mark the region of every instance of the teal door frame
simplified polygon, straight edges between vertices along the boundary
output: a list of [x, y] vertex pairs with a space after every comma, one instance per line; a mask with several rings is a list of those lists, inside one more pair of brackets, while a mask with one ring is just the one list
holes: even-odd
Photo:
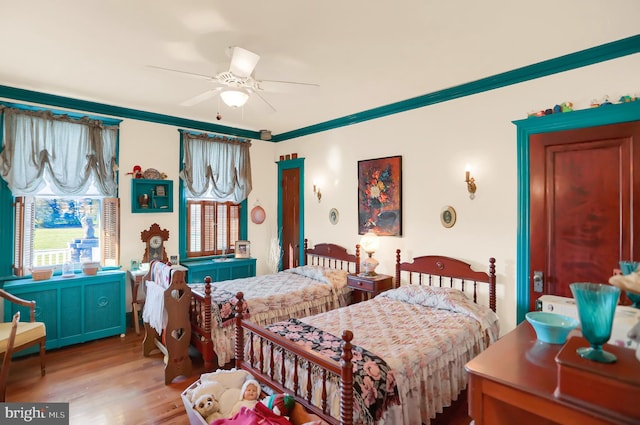
[[[300, 176], [299, 193], [300, 204], [299, 213], [299, 223], [300, 227], [299, 238], [299, 257], [301, 265], [307, 262], [304, 253], [304, 241], [305, 237], [304, 214], [304, 158], [297, 158], [295, 159], [285, 160], [276, 162], [278, 167], [278, 178], [277, 182], [278, 190], [278, 227], [277, 229], [280, 249], [283, 249], [281, 237], [283, 225], [283, 215], [282, 204], [283, 200], [282, 185], [282, 178], [283, 170], [294, 169], [299, 169]], [[282, 270], [282, 256], [280, 256], [280, 260], [278, 270]]]
[[518, 207], [516, 269], [516, 285], [517, 323], [522, 323], [529, 308], [530, 300], [529, 292], [530, 272], [530, 162], [529, 151], [531, 135], [536, 134], [569, 130], [622, 123], [640, 120], [640, 99], [634, 102], [617, 104], [582, 110], [514, 121], [513, 122], [517, 127], [517, 164], [518, 192], [517, 201]]

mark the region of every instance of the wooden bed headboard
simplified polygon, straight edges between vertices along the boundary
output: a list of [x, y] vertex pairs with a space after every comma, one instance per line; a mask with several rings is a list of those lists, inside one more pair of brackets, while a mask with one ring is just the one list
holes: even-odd
[[305, 263], [309, 265], [319, 265], [325, 267], [329, 267], [334, 269], [345, 270], [356, 274], [360, 272], [360, 245], [357, 244], [355, 254], [349, 254], [345, 248], [341, 246], [329, 243], [316, 244], [313, 249], [308, 247], [308, 239], [304, 239]]
[[489, 273], [472, 270], [471, 265], [460, 260], [444, 256], [423, 256], [413, 258], [412, 262], [401, 262], [401, 252], [399, 248], [396, 252], [396, 268], [395, 281], [396, 286], [400, 286], [403, 277], [406, 283], [419, 285], [459, 287], [464, 293], [467, 282], [473, 285], [473, 301], [477, 303], [477, 283], [487, 283], [489, 287], [489, 306], [495, 313], [496, 309], [496, 287], [495, 258], [489, 258]]

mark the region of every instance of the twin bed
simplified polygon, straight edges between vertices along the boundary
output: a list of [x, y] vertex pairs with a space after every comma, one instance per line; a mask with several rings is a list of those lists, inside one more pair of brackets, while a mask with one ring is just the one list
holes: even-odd
[[245, 369], [273, 391], [293, 394], [307, 409], [332, 424], [429, 424], [431, 419], [454, 401], [466, 385], [464, 364], [497, 339], [499, 332], [497, 317], [495, 313], [496, 293], [495, 260], [490, 258], [488, 273], [473, 271], [468, 263], [442, 256], [423, 256], [402, 264], [398, 250], [396, 263], [396, 288], [385, 292], [371, 300], [312, 316], [284, 321], [263, 327], [243, 318], [241, 313], [236, 319], [236, 368]]
[[309, 248], [305, 239], [305, 265], [273, 274], [213, 283], [207, 281], [201, 284], [190, 284], [191, 292], [191, 303], [189, 315], [191, 326], [191, 343], [202, 355], [206, 371], [213, 370], [216, 366], [223, 367], [234, 358], [234, 340], [236, 292], [242, 292], [248, 305], [248, 315], [253, 323], [262, 326], [292, 317], [304, 317], [335, 309], [349, 304], [351, 291], [347, 287], [347, 273], [359, 273], [359, 249], [358, 245], [354, 254], [349, 254], [346, 248], [334, 244], [322, 243]]

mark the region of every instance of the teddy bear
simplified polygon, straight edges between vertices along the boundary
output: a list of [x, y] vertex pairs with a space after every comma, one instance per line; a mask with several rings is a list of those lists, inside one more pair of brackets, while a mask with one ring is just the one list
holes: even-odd
[[207, 423], [211, 423], [214, 420], [223, 416], [220, 413], [220, 405], [219, 403], [213, 394], [203, 394], [198, 397], [194, 403], [193, 408], [200, 413], [201, 416], [205, 419]]

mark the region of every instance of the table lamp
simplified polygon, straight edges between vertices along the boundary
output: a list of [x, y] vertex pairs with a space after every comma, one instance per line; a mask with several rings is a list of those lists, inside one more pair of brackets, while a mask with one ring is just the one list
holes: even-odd
[[368, 254], [368, 258], [362, 261], [361, 266], [361, 274], [365, 276], [376, 276], [375, 268], [379, 265], [379, 261], [372, 257], [373, 253], [379, 248], [379, 242], [377, 234], [370, 230], [363, 236], [360, 242], [360, 245], [363, 251], [364, 251]]

